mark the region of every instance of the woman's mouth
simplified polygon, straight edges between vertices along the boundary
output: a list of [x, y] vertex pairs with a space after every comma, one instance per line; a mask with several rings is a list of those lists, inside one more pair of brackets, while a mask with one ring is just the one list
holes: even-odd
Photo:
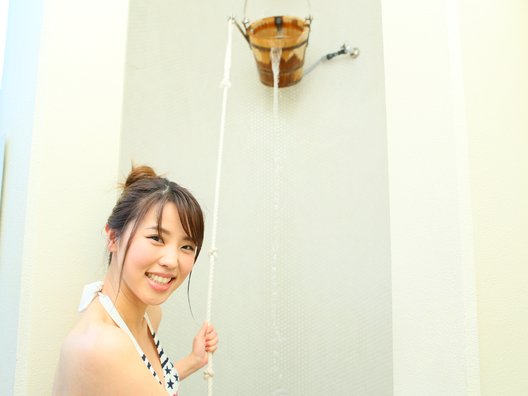
[[162, 285], [166, 285], [170, 283], [174, 278], [169, 276], [162, 276], [150, 273], [146, 273], [146, 275], [149, 279], [157, 284]]

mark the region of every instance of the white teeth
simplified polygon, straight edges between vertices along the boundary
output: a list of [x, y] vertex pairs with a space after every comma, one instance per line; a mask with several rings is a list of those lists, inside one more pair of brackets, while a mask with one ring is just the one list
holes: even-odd
[[156, 282], [157, 283], [165, 285], [165, 284], [169, 283], [172, 278], [169, 278], [163, 277], [148, 273], [147, 276], [150, 279]]

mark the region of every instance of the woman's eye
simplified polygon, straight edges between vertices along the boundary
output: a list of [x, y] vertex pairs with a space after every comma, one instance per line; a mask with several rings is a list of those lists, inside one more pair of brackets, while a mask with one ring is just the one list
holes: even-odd
[[152, 235], [147, 238], [154, 240], [156, 242], [163, 242], [162, 238], [158, 235]]
[[186, 245], [182, 247], [185, 251], [186, 250], [194, 252], [197, 249], [194, 246], [190, 245]]

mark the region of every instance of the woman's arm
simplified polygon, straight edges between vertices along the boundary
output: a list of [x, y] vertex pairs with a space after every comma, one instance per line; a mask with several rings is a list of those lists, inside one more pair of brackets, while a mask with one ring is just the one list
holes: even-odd
[[[180, 381], [184, 379], [206, 365], [208, 361], [208, 353], [217, 351], [218, 338], [215, 330], [213, 326], [204, 324], [195, 337], [193, 341], [193, 345], [191, 353], [187, 356], [175, 363], [175, 367], [178, 373]], [[154, 329], [157, 333], [162, 315], [162, 311], [160, 306], [149, 306], [147, 313]]]

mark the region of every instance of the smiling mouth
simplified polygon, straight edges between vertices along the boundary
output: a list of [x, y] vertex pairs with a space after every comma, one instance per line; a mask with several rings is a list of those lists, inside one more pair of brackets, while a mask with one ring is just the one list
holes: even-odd
[[171, 281], [176, 278], [170, 277], [164, 277], [149, 273], [147, 273], [146, 276], [151, 280], [156, 283], [161, 285], [165, 285], [171, 282]]

